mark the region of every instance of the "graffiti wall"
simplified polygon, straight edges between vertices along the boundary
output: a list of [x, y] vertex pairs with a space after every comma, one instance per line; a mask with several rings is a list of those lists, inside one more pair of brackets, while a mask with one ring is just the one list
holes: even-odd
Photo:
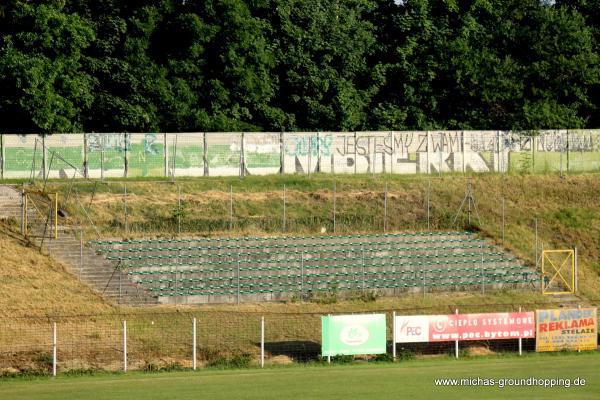
[[120, 177], [220, 176], [264, 175], [277, 173], [296, 174], [323, 173], [363, 174], [380, 173], [406, 174], [427, 173], [432, 174], [456, 172], [560, 172], [600, 171], [600, 130], [555, 130], [541, 132], [535, 136], [503, 131], [398, 131], [376, 132], [305, 132], [283, 133], [101, 133], [38, 135], [0, 135], [0, 171], [2, 179], [38, 177], [62, 178], [81, 177], [97, 178]]

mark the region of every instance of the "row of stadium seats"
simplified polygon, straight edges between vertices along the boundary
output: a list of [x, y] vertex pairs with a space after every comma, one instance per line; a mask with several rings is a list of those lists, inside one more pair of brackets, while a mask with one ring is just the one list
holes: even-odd
[[[315, 250], [284, 250], [276, 252], [263, 251], [251, 252], [227, 253], [218, 253], [164, 254], [153, 255], [151, 254], [122, 256], [124, 255], [112, 256], [106, 257], [107, 259], [120, 262], [125, 265], [132, 265], [131, 261], [140, 260], [154, 260], [178, 258], [182, 259], [201, 258], [205, 257], [212, 258], [224, 258], [262, 256], [268, 257], [279, 256], [295, 256], [299, 258], [302, 255], [306, 255], [327, 253], [336, 254], [346, 254], [353, 251], [353, 249], [329, 249], [325, 251], [317, 249]], [[480, 249], [481, 251], [492, 248], [495, 246], [484, 244], [483, 242], [479, 245], [445, 246], [432, 246], [421, 248], [388, 246], [390, 247], [373, 249], [371, 248], [359, 249], [353, 252], [371, 253], [385, 251], [396, 252], [418, 252], [449, 251], [460, 250], [469, 250]]]
[[321, 241], [330, 240], [357, 239], [388, 238], [415, 237], [461, 236], [470, 236], [471, 232], [427, 232], [405, 233], [370, 234], [342, 235], [302, 236], [264, 237], [236, 237], [214, 238], [197, 238], [175, 239], [141, 239], [119, 240], [95, 240], [88, 242], [95, 247], [102, 246], [112, 246], [119, 245], [130, 246], [136, 244], [142, 244], [169, 243], [201, 243], [250, 242], [254, 241], [259, 242], [272, 241], [270, 242], [293, 241], [304, 241], [313, 239], [317, 239]]
[[[469, 253], [416, 254], [398, 255], [382, 255], [350, 256], [319, 257], [313, 258], [307, 255], [303, 260], [307, 268], [312, 268], [309, 263], [316, 260], [325, 268], [327, 262], [354, 261], [363, 261], [371, 263], [374, 260], [393, 260], [446, 259], [454, 258], [460, 261], [469, 257], [478, 257], [478, 260], [490, 257], [504, 257], [504, 253], [498, 252], [473, 252]], [[239, 265], [249, 264], [253, 265], [249, 267], [240, 266], [240, 270], [283, 270], [291, 268], [285, 264], [298, 264], [298, 258], [276, 259], [265, 259], [259, 260], [243, 258], [239, 259], [220, 261], [201, 261], [202, 266], [217, 266], [216, 270], [224, 265], [241, 264]], [[137, 263], [133, 264], [123, 263], [123, 265], [132, 266], [143, 269], [142, 273], [154, 273], [146, 270], [154, 268], [177, 267], [194, 266], [199, 262], [173, 261], [168, 262], [148, 263]], [[271, 267], [256, 267], [263, 264], [276, 264], [279, 266]], [[503, 258], [508, 261], [514, 260], [514, 258]], [[171, 258], [177, 258], [177, 256]]]
[[180, 278], [159, 278], [147, 279], [143, 278], [136, 281], [138, 283], [150, 285], [168, 283], [166, 284], [179, 283], [235, 281], [258, 280], [267, 280], [272, 281], [281, 279], [286, 280], [303, 281], [306, 279], [317, 277], [316, 278], [342, 276], [383, 276], [410, 275], [415, 279], [419, 279], [428, 274], [446, 278], [445, 274], [450, 272], [455, 273], [467, 274], [474, 271], [478, 274], [489, 276], [505, 273], [530, 273], [531, 271], [519, 265], [508, 265], [502, 268], [502, 272], [495, 272], [500, 269], [494, 267], [480, 268], [476, 267], [454, 268], [440, 268], [413, 270], [394, 270], [377, 271], [367, 270], [359, 272], [355, 271], [348, 271], [308, 273], [293, 273], [269, 275], [237, 275], [209, 277], [208, 276], [198, 277], [181, 277], [188, 276], [184, 273], [173, 272], [169, 275], [176, 275]]
[[[475, 258], [456, 260], [436, 260], [428, 262], [388, 262], [361, 264], [341, 264], [301, 265], [297, 263], [285, 266], [261, 267], [257, 266], [241, 267], [234, 266], [226, 268], [221, 267], [217, 268], [165, 269], [128, 270], [128, 275], [132, 276], [139, 275], [154, 275], [183, 274], [202, 274], [213, 273], [267, 271], [312, 270], [359, 268], [367, 266], [369, 269], [378, 268], [394, 268], [399, 267], [413, 270], [417, 268], [421, 269], [425, 266], [444, 265], [471, 265], [479, 263], [503, 263], [514, 262], [515, 258], [506, 258], [500, 257], [492, 258], [479, 257]], [[212, 265], [232, 265], [236, 263], [229, 263], [219, 262]], [[202, 263], [203, 267], [210, 263]]]
[[399, 242], [385, 241], [361, 242], [336, 242], [314, 243], [291, 244], [257, 245], [234, 245], [212, 246], [187, 246], [165, 247], [146, 247], [124, 248], [118, 248], [98, 249], [96, 253], [132, 253], [155, 252], [193, 252], [200, 251], [205, 252], [213, 250], [227, 252], [230, 250], [254, 250], [277, 249], [295, 249], [318, 248], [326, 249], [332, 247], [354, 247], [363, 248], [361, 247], [387, 246], [391, 244], [404, 245], [413, 245], [437, 243], [484, 243], [479, 239], [439, 239], [434, 241], [426, 240], [398, 241]]
[[537, 281], [537, 275], [529, 271], [524, 272], [516, 272], [496, 273], [488, 275], [464, 274], [447, 276], [442, 279], [435, 277], [428, 280], [416, 279], [337, 279], [305, 282], [304, 287], [300, 287], [298, 283], [290, 282], [277, 283], [273, 282], [265, 282], [257, 284], [240, 283], [222, 284], [203, 286], [154, 287], [149, 290], [162, 297], [204, 295], [231, 295], [287, 293], [302, 294], [333, 290], [356, 290], [399, 289], [446, 286], [451, 287], [478, 286], [500, 284], [528, 284]]

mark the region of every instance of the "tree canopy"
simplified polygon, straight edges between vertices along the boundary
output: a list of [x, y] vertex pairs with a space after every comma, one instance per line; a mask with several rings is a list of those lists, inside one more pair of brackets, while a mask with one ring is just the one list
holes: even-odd
[[459, 129], [514, 129], [518, 130], [598, 127], [600, 94], [600, 0], [555, 1], [533, 0], [189, 0], [38, 0], [5, 0], [0, 7], [0, 133], [100, 131], [245, 131]]

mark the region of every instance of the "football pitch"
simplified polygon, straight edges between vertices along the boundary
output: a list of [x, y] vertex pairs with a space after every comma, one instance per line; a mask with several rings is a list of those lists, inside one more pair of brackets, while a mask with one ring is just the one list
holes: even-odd
[[[387, 364], [360, 364], [333, 366], [299, 366], [238, 370], [201, 370], [196, 372], [105, 374], [93, 376], [60, 376], [56, 378], [14, 378], [0, 380], [0, 399], [14, 400], [27, 399], [45, 400], [66, 399], [72, 400], [162, 399], [178, 400], [195, 399], [396, 399], [404, 398], [419, 399], [559, 399], [600, 399], [600, 352], [577, 354], [529, 355], [524, 357], [488, 358], [456, 360], [418, 360]], [[459, 386], [448, 380], [444, 386], [439, 383], [444, 379], [458, 379]]]

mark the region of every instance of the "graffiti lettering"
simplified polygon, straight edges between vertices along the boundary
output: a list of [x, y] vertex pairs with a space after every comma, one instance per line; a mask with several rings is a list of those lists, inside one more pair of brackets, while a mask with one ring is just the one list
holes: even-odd
[[308, 156], [309, 154], [316, 157], [321, 156], [331, 156], [331, 145], [333, 141], [333, 136], [329, 134], [324, 136], [293, 136], [287, 139], [285, 149], [285, 153], [290, 156]]
[[128, 134], [108, 134], [92, 133], [87, 135], [87, 141], [88, 151], [93, 152], [97, 152], [110, 150], [114, 150], [119, 152], [128, 151], [130, 148], [130, 142]]

